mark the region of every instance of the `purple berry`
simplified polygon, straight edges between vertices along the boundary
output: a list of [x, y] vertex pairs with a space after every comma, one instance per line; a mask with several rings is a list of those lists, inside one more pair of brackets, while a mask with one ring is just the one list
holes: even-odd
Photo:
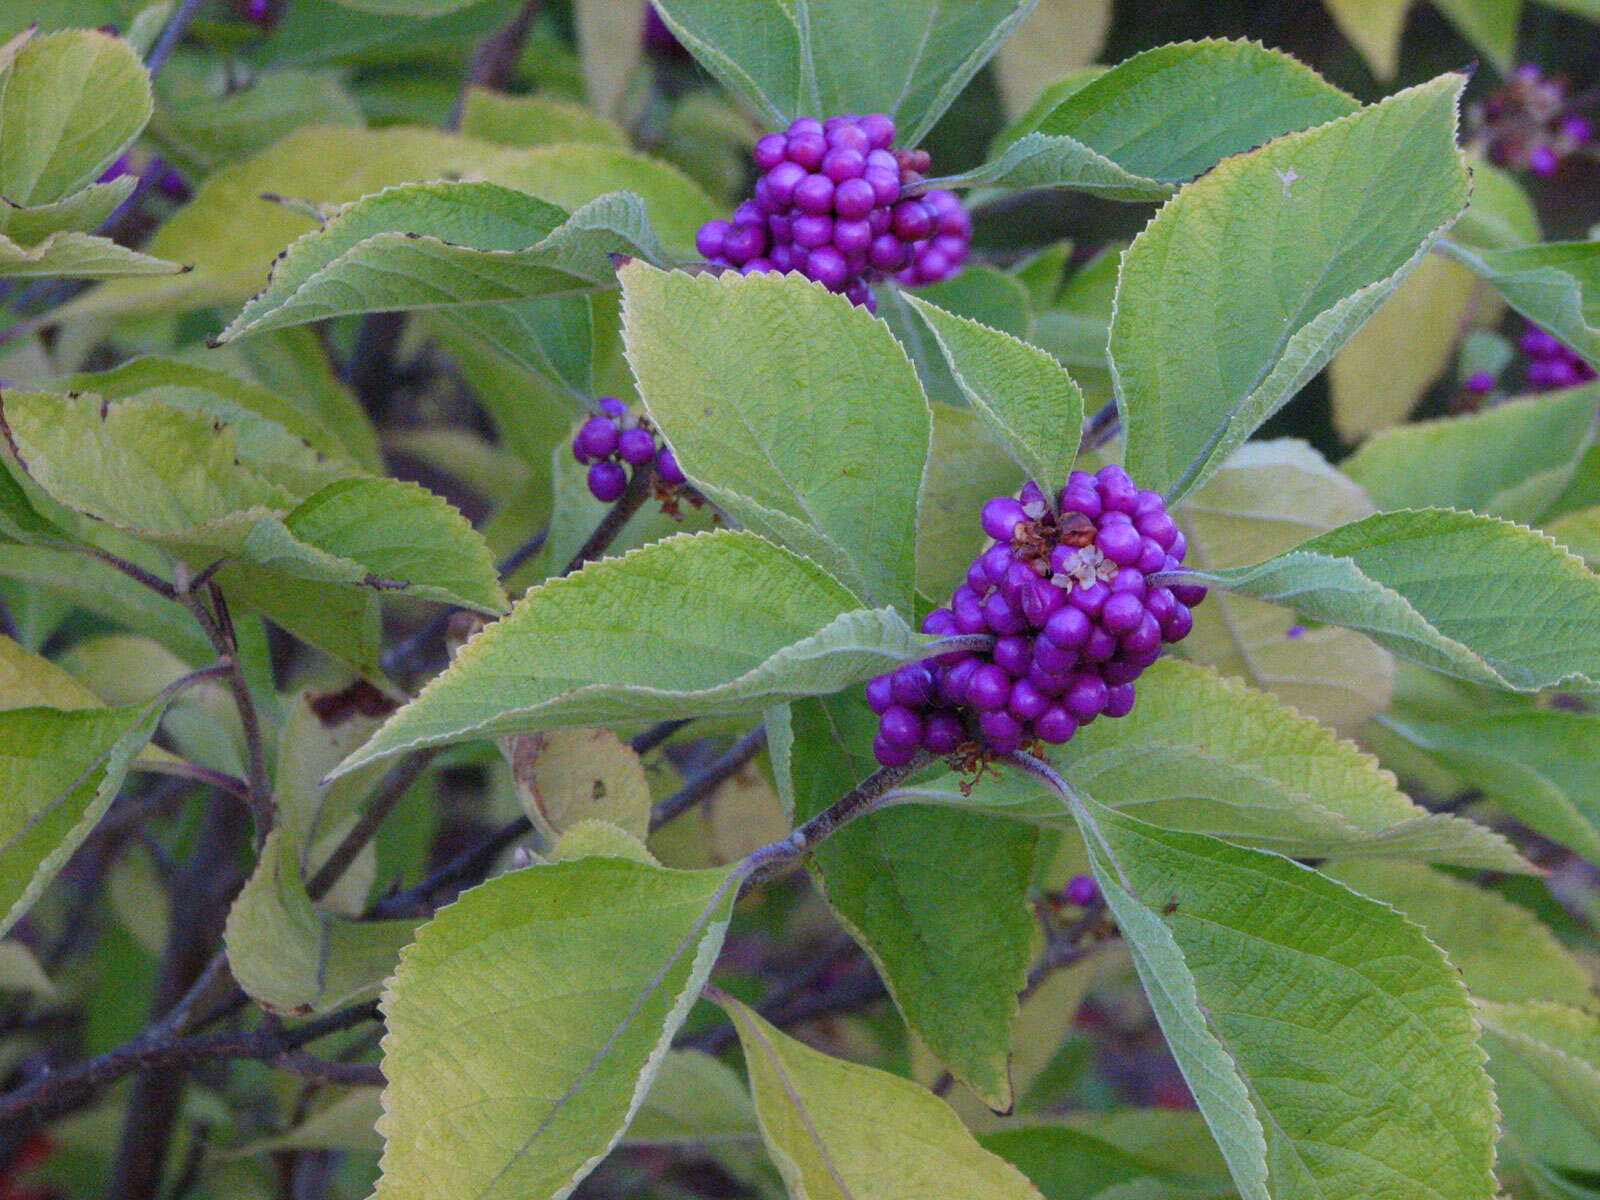
[[972, 589], [963, 587], [952, 598], [952, 609], [959, 633], [968, 635], [988, 632], [980, 599]]
[[782, 134], [773, 133], [765, 135], [757, 141], [753, 153], [755, 165], [763, 171], [770, 171], [784, 161], [788, 150], [788, 139]]
[[877, 203], [872, 185], [865, 180], [855, 176], [840, 183], [834, 191], [832, 199], [834, 209], [841, 218], [848, 220], [861, 220], [868, 216]]
[[1068, 596], [1069, 605], [1090, 617], [1097, 617], [1111, 593], [1109, 587], [1104, 582], [1098, 580], [1087, 586], [1075, 586]]
[[857, 124], [861, 131], [866, 136], [869, 146], [876, 150], [886, 150], [893, 142], [896, 135], [896, 128], [892, 119], [886, 115], [878, 113], [864, 115]]
[[887, 767], [899, 767], [907, 764], [915, 757], [916, 747], [904, 748], [891, 745], [881, 732], [874, 737], [873, 746], [874, 756], [881, 765]]
[[795, 187], [793, 195], [794, 204], [804, 213], [815, 215], [827, 215], [834, 206], [835, 184], [823, 174], [810, 174]]
[[971, 674], [966, 687], [966, 703], [980, 711], [993, 711], [1003, 709], [1009, 701], [1012, 681], [1003, 669], [991, 663], [979, 665]]
[[980, 730], [990, 749], [1001, 755], [1013, 753], [1021, 747], [1024, 730], [1021, 722], [1005, 711], [985, 711], [980, 714], [979, 721]]
[[981, 603], [981, 609], [987, 628], [996, 635], [1002, 636], [1021, 633], [1027, 626], [1027, 622], [1021, 613], [997, 590], [989, 594]]
[[656, 464], [657, 472], [661, 482], [669, 487], [676, 487], [686, 483], [686, 476], [678, 463], [674, 454], [670, 449], [663, 447], [658, 452], [656, 456]]
[[938, 608], [929, 612], [921, 624], [921, 631], [928, 634], [939, 636], [950, 636], [958, 633], [953, 613], [948, 608]]
[[1120, 718], [1127, 715], [1132, 709], [1135, 699], [1135, 689], [1133, 683], [1129, 683], [1109, 688], [1103, 711], [1108, 718]]
[[1019, 606], [1025, 619], [1030, 626], [1040, 628], [1057, 612], [1065, 606], [1066, 596], [1062, 590], [1049, 582], [1036, 576], [1020, 591]]
[[1191, 609], [1186, 604], [1176, 603], [1170, 616], [1159, 622], [1159, 626], [1162, 640], [1170, 644], [1180, 641], [1192, 631], [1194, 622]]
[[1087, 908], [1099, 903], [1100, 891], [1094, 877], [1085, 875], [1071, 877], [1063, 892], [1068, 903], [1081, 908]]
[[807, 214], [795, 218], [793, 222], [793, 239], [795, 244], [811, 251], [828, 246], [833, 236], [834, 223], [830, 217], [812, 214]]
[[1113, 634], [1122, 635], [1130, 634], [1139, 628], [1146, 615], [1143, 603], [1139, 596], [1126, 592], [1117, 592], [1106, 601], [1100, 614], [1100, 622], [1103, 628]]
[[1049, 699], [1027, 679], [1021, 679], [1012, 685], [1006, 710], [1020, 722], [1030, 722], [1043, 714], [1050, 704]]
[[1102, 663], [1110, 660], [1117, 653], [1118, 641], [1114, 635], [1102, 628], [1096, 626], [1080, 651], [1081, 658], [1087, 663]]
[[1101, 669], [1101, 676], [1109, 686], [1113, 686], [1133, 683], [1142, 673], [1145, 667], [1126, 661], [1114, 660], [1104, 664]]
[[595, 463], [610, 457], [618, 448], [619, 432], [614, 422], [607, 417], [595, 416], [584, 422], [574, 440], [573, 447], [574, 457], [581, 463]]
[[866, 695], [869, 706], [874, 713], [881, 715], [894, 704], [892, 689], [892, 675], [885, 674], [874, 678], [866, 684]]
[[626, 488], [627, 482], [627, 473], [624, 467], [614, 462], [606, 461], [591, 465], [587, 474], [587, 482], [589, 489], [596, 499], [606, 503], [612, 503], [620, 497]]
[[905, 665], [891, 674], [891, 692], [895, 704], [908, 709], [919, 710], [932, 706], [936, 696], [935, 677], [927, 666], [919, 662]]
[[896, 705], [889, 708], [881, 715], [879, 734], [890, 746], [901, 749], [915, 749], [920, 746], [924, 733], [923, 720], [918, 714], [905, 707]]
[[1014, 677], [1020, 677], [1026, 674], [1032, 664], [1035, 652], [1035, 641], [1027, 636], [1011, 635], [997, 639], [992, 650], [993, 662]]
[[923, 748], [935, 755], [942, 755], [954, 752], [966, 738], [965, 730], [958, 718], [951, 714], [942, 712], [930, 715], [925, 722]]
[[1026, 514], [1018, 500], [1008, 497], [997, 497], [987, 502], [982, 511], [981, 518], [982, 528], [987, 535], [999, 542], [1009, 541], [1014, 537], [1017, 527], [1027, 520]]
[[939, 695], [942, 702], [951, 707], [968, 705], [972, 678], [984, 664], [977, 657], [970, 657], [944, 671], [939, 679]]
[[1592, 127], [1590, 121], [1582, 116], [1572, 115], [1563, 119], [1560, 125], [1560, 131], [1562, 136], [1573, 143], [1581, 145], [1589, 141], [1592, 133]]
[[1043, 636], [1056, 646], [1065, 649], [1075, 650], [1083, 645], [1089, 636], [1093, 626], [1090, 616], [1073, 604], [1057, 612], [1046, 623], [1043, 630]]
[[820, 165], [820, 171], [836, 184], [862, 176], [866, 168], [865, 157], [860, 151], [846, 146], [836, 146], [826, 153]]
[[1135, 565], [1139, 560], [1143, 550], [1142, 539], [1139, 533], [1131, 524], [1118, 522], [1114, 523], [1102, 523], [1096, 538], [1096, 544], [1104, 556], [1119, 566], [1126, 567]]
[[1204, 587], [1192, 584], [1175, 584], [1171, 586], [1171, 590], [1176, 600], [1182, 605], [1192, 608], [1203, 601], [1207, 593]]
[[1549, 146], [1543, 144], [1533, 147], [1528, 156], [1527, 165], [1529, 170], [1541, 177], [1549, 177], [1554, 175], [1558, 170], [1560, 163], [1555, 151]]
[[605, 415], [615, 418], [620, 418], [626, 416], [628, 407], [620, 400], [614, 397], [604, 396], [597, 399], [597, 405]]
[[1486, 395], [1493, 391], [1497, 383], [1495, 373], [1485, 370], [1479, 370], [1470, 374], [1464, 382], [1465, 389], [1473, 394]]
[[1119, 646], [1124, 656], [1142, 656], [1158, 651], [1162, 641], [1162, 629], [1155, 618], [1144, 612], [1141, 606], [1139, 623], [1132, 631], [1124, 633], [1119, 642]]
[[[1034, 640], [1032, 647], [1032, 656], [1030, 663], [1049, 673], [1058, 674], [1071, 670], [1079, 662], [1077, 650], [1063, 647], [1045, 637]], [[999, 662], [998, 643], [996, 649], [996, 661]]]
[[1060, 703], [1053, 703], [1046, 710], [1033, 724], [1034, 731], [1046, 743], [1058, 745], [1067, 743], [1076, 733], [1078, 726], [1077, 722]]
[[812, 133], [808, 131], [790, 136], [787, 153], [788, 159], [809, 172], [814, 171], [819, 167], [827, 149], [827, 142], [820, 132]]
[[1106, 683], [1098, 674], [1080, 673], [1063, 696], [1063, 707], [1080, 725], [1089, 723], [1104, 710], [1109, 692]]

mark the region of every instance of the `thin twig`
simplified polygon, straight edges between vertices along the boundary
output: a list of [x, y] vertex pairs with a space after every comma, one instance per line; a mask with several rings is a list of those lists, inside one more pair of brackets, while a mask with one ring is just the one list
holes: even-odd
[[388, 775], [355, 824], [307, 883], [307, 892], [312, 900], [319, 899], [331, 889], [375, 835], [397, 804], [440, 752], [440, 748], [427, 748], [408, 755]]
[[1120, 416], [1115, 400], [1107, 402], [1087, 420], [1084, 426], [1080, 446], [1080, 454], [1095, 451], [1114, 438], [1120, 431]]
[[570, 560], [562, 573], [566, 575], [579, 570], [585, 563], [600, 558], [652, 492], [656, 475], [653, 465], [635, 468], [624, 492], [608, 511], [589, 538]]
[[707, 797], [750, 762], [767, 744], [767, 732], [764, 725], [758, 726], [742, 738], [720, 758], [657, 805], [651, 814], [650, 827], [652, 831], [666, 824]]
[[382, 1085], [386, 1082], [381, 1069], [377, 1064], [342, 1062], [320, 1058], [302, 1051], [286, 1051], [272, 1060], [270, 1065], [278, 1070], [304, 1078], [343, 1086]]
[[371, 919], [381, 919], [427, 915], [432, 911], [434, 898], [458, 884], [478, 882], [502, 852], [517, 840], [532, 831], [531, 820], [521, 815], [494, 832], [477, 846], [457, 856], [414, 886], [379, 898], [365, 916]]
[[691, 719], [678, 719], [660, 722], [636, 735], [630, 742], [631, 749], [637, 754], [642, 755], [662, 744], [682, 728], [690, 723]]
[[503, 90], [509, 82], [513, 70], [542, 7], [542, 0], [525, 0], [524, 4], [505, 26], [488, 37], [478, 48], [446, 120], [447, 130], [459, 130], [467, 97], [471, 90], [478, 87]]
[[363, 1022], [380, 1019], [375, 1001], [345, 1008], [289, 1030], [275, 1024], [246, 1032], [149, 1039], [143, 1034], [118, 1048], [71, 1069], [52, 1072], [0, 1098], [0, 1126], [26, 1119], [43, 1120], [87, 1104], [102, 1090], [132, 1072], [207, 1061], [246, 1059], [273, 1063], [284, 1054]]
[[204, 0], [183, 0], [146, 58], [145, 67], [152, 79], [158, 75], [203, 5]]

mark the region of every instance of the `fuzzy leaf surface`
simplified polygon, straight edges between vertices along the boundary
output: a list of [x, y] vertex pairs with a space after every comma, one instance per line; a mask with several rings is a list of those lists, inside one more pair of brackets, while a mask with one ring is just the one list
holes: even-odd
[[960, 183], [1004, 188], [1065, 187], [1088, 191], [1112, 200], [1150, 201], [1167, 199], [1183, 184], [1231, 155], [1248, 151], [1286, 133], [1310, 128], [1352, 113], [1358, 103], [1289, 55], [1252, 42], [1209, 39], [1158, 47], [1133, 56], [1071, 92], [1056, 105], [1036, 108], [1000, 137], [1000, 151], [987, 163], [957, 178]]
[[747, 532], [677, 536], [614, 559], [589, 563], [582, 571], [532, 588], [507, 617], [470, 641], [452, 663], [339, 770], [422, 746], [548, 728], [755, 711], [781, 700], [832, 692], [916, 655], [923, 640], [889, 609], [863, 610], [849, 592], [815, 565]]
[[415, 1200], [444, 1195], [492, 1200], [567, 1196], [618, 1140], [643, 1101], [674, 1035], [709, 974], [726, 929], [735, 889], [727, 870], [673, 871], [624, 858], [586, 857], [511, 872], [468, 892], [423, 927], [384, 992], [384, 1115], [378, 1123], [386, 1143], [375, 1200]]
[[1583, 688], [1600, 687], [1600, 580], [1580, 561], [1540, 533], [1510, 522], [1451, 509], [1422, 509], [1379, 514], [1323, 534], [1259, 565], [1200, 574], [1242, 594], [1286, 605], [1306, 617], [1356, 629], [1400, 657], [1479, 684], [1527, 692], [1563, 684]]
[[1496, 1191], [1492, 1171], [1497, 1113], [1466, 989], [1445, 955], [1399, 914], [1285, 858], [1200, 835], [1164, 831], [1088, 800], [1074, 802], [1101, 888], [1129, 946], [1161, 1026], [1246, 1200], [1273, 1200], [1390, 1194], [1446, 1200], [1487, 1200]]
[[1451, 74], [1420, 85], [1316, 128], [1286, 135], [1255, 151], [1227, 159], [1167, 203], [1123, 256], [1110, 342], [1113, 377], [1127, 435], [1126, 466], [1140, 484], [1178, 499], [1204, 481], [1239, 444], [1297, 393], [1401, 282], [1468, 202], [1469, 176], [1454, 137], [1462, 78]]
[[723, 999], [742, 1042], [763, 1137], [792, 1194], [812, 1200], [945, 1200], [952, 1196], [980, 1196], [997, 1200], [1042, 1200], [1023, 1173], [977, 1143], [950, 1108], [915, 1083], [874, 1068], [829, 1057], [785, 1035], [736, 1000]]
[[622, 269], [625, 344], [647, 411], [696, 485], [751, 528], [819, 561], [867, 601], [910, 613], [918, 501], [930, 437], [931, 413], [910, 361], [885, 324], [857, 306], [793, 275], [687, 275], [632, 263]]

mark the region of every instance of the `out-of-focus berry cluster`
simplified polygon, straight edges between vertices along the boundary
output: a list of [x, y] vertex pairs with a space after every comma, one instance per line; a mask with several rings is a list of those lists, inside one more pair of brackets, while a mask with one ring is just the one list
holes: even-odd
[[1140, 490], [1122, 467], [1111, 465], [1092, 475], [1076, 470], [1051, 506], [1037, 484], [1027, 483], [1018, 497], [995, 497], [982, 510], [982, 527], [993, 541], [974, 562], [948, 605], [927, 615], [922, 630], [940, 636], [992, 634], [993, 645], [909, 664], [869, 682], [866, 697], [881, 720], [873, 751], [883, 765], [902, 765], [920, 749], [943, 756], [969, 745], [980, 753], [1005, 755], [1034, 742], [1063, 743], [1098, 716], [1124, 717], [1134, 705], [1134, 681], [1160, 655], [1162, 644], [1180, 641], [1193, 627], [1191, 608], [1206, 596], [1198, 585], [1153, 583], [1151, 576], [1180, 567], [1188, 546], [1158, 492]]
[[1531, 325], [1519, 338], [1519, 346], [1527, 360], [1526, 377], [1530, 390], [1538, 391], [1555, 390], [1595, 380], [1596, 372], [1588, 363], [1547, 331]]
[[1559, 78], [1546, 75], [1537, 65], [1527, 64], [1517, 69], [1506, 85], [1469, 114], [1474, 137], [1484, 145], [1491, 160], [1499, 165], [1545, 177], [1555, 174], [1562, 162], [1589, 143], [1593, 135], [1592, 123], [1585, 117], [1571, 111], [1564, 84]]
[[871, 310], [876, 308], [871, 284], [892, 274], [906, 287], [937, 283], [957, 273], [968, 258], [972, 222], [954, 193], [937, 189], [918, 192], [931, 163], [927, 151], [892, 148], [897, 129], [889, 116], [874, 115], [795, 120], [784, 133], [767, 134], [755, 146], [755, 164], [762, 172], [751, 199], [740, 205], [732, 219], [707, 222], [698, 232], [697, 247], [708, 261], [744, 272], [795, 271]]
[[603, 397], [597, 401], [602, 413], [586, 420], [573, 438], [572, 451], [578, 463], [588, 464], [587, 483], [592, 494], [602, 502], [611, 503], [620, 498], [629, 483], [630, 469], [643, 469], [653, 463], [660, 483], [671, 489], [685, 483], [685, 477], [671, 450], [658, 444], [654, 432], [644, 420], [631, 417], [626, 406], [617, 398]]

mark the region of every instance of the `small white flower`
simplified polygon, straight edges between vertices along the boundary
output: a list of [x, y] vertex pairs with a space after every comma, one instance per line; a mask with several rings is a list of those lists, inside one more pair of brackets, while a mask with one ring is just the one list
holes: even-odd
[[1070, 588], [1073, 584], [1088, 587], [1098, 580], [1109, 580], [1114, 577], [1118, 568], [1116, 564], [1105, 558], [1097, 546], [1092, 544], [1077, 549], [1068, 561], [1066, 570], [1052, 576], [1051, 582], [1064, 589]]

